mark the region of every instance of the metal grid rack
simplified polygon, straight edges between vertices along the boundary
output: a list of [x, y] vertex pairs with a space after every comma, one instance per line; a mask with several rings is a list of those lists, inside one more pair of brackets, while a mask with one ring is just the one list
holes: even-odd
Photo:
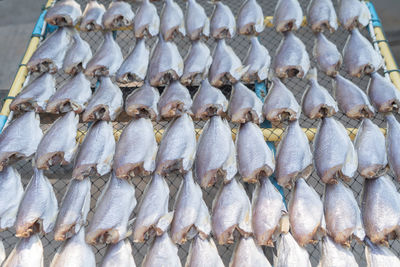
[[[45, 173], [50, 180], [60, 203], [71, 176], [72, 166], [54, 167]], [[272, 58], [282, 38], [281, 34], [277, 33], [274, 28], [267, 27], [259, 37], [261, 42], [268, 50]], [[116, 32], [116, 40], [120, 46], [125, 57], [135, 44], [135, 39], [131, 30]], [[44, 248], [45, 265], [49, 264], [56, 250], [62, 243], [54, 241], [52, 233], [41, 237]], [[296, 34], [304, 43], [310, 56], [312, 66], [317, 66], [312, 56], [312, 50], [314, 43], [314, 35], [308, 26], [303, 26]], [[235, 36], [235, 38], [226, 42], [232, 47], [239, 57], [243, 60], [251, 43], [247, 37]], [[283, 81], [294, 94], [299, 104], [307, 83], [305, 79], [291, 78]], [[89, 222], [93, 215], [93, 210], [97, 199], [109, 176], [92, 179], [92, 191], [91, 208], [88, 218]], [[169, 206], [171, 211], [174, 203], [176, 194], [182, 179], [181, 175], [175, 174], [166, 179], [170, 187], [170, 197]], [[131, 243], [136, 264], [140, 266], [148, 247], [151, 243], [149, 239], [146, 243]], [[327, 37], [337, 45], [341, 52], [349, 33], [340, 27], [334, 34], [327, 33]], [[98, 32], [85, 33], [81, 32], [81, 37], [90, 43], [93, 54], [102, 42], [102, 34]], [[8, 256], [18, 239], [14, 237], [14, 228], [0, 233]], [[25, 186], [33, 174], [31, 161], [23, 161], [18, 163], [18, 168]], [[140, 201], [146, 185], [149, 181], [149, 176], [132, 179], [136, 189], [136, 199]], [[353, 240], [352, 251], [361, 267], [366, 265], [363, 245], [358, 244]], [[314, 171], [307, 181], [322, 197], [324, 190], [324, 185]], [[363, 178], [358, 175], [348, 184], [359, 201], [363, 183]], [[343, 113], [339, 112], [335, 117], [347, 128], [358, 128], [360, 121], [347, 118]], [[218, 246], [219, 254], [227, 266], [233, 251], [234, 245]], [[276, 4], [277, 0], [257, 0], [263, 9], [264, 15], [272, 15]], [[320, 254], [319, 245], [308, 245], [307, 249], [313, 266], [318, 264]], [[212, 202], [217, 191], [221, 184], [217, 185], [207, 190], [203, 190], [203, 196], [210, 210]], [[361, 88], [366, 89], [369, 80], [368, 76], [357, 78], [351, 77], [342, 70], [340, 74], [351, 80]], [[179, 38], [174, 40], [178, 46], [182, 57], [186, 55], [191, 42], [186, 38]], [[332, 79], [319, 71], [318, 82], [332, 93]], [[305, 128], [316, 128], [320, 120], [310, 120], [301, 114], [300, 125]], [[189, 241], [184, 245], [179, 247], [179, 255], [184, 265], [189, 249]], [[106, 246], [95, 246], [96, 262], [100, 263], [104, 255]], [[236, 16], [242, 1], [226, 1]], [[385, 128], [386, 124], [381, 114], [376, 114], [373, 120], [379, 127]], [[204, 0], [199, 0], [210, 17], [213, 9], [213, 4]], [[390, 245], [393, 252], [400, 256], [400, 241], [392, 241]], [[56, 74], [58, 88], [66, 80], [68, 76], [60, 72]], [[121, 133], [127, 122], [114, 122], [114, 128]], [[155, 123], [155, 129], [165, 129], [167, 122], [162, 121]], [[45, 115], [42, 115], [42, 128], [47, 129], [50, 125]], [[305, 14], [309, 0], [300, 0], [301, 5]], [[78, 130], [85, 133], [88, 128], [87, 124], [81, 123]], [[244, 185], [250, 198], [254, 185]], [[156, 43], [156, 37], [146, 41], [150, 48]], [[216, 44], [212, 38], [207, 41], [211, 51]], [[187, 4], [183, 0], [176, 1], [184, 11]], [[223, 91], [229, 100], [230, 87], [223, 87]], [[133, 88], [121, 88], [125, 97]], [[196, 129], [201, 129], [204, 122], [195, 122]], [[78, 1], [83, 11], [87, 0]], [[156, 3], [160, 15], [162, 1]], [[132, 3], [132, 9], [136, 11], [139, 3]], [[191, 86], [190, 91], [193, 96], [197, 88]], [[285, 190], [285, 197], [288, 201], [290, 191]], [[368, 31], [364, 28], [362, 34], [369, 37]], [[107, 7], [110, 1], [100, 0]], [[137, 206], [133, 212], [132, 218], [136, 216]], [[284, 128], [287, 126], [283, 124], [277, 127]], [[232, 129], [239, 125], [231, 124]], [[96, 80], [92, 80], [94, 85]], [[161, 93], [163, 88], [159, 88]]]

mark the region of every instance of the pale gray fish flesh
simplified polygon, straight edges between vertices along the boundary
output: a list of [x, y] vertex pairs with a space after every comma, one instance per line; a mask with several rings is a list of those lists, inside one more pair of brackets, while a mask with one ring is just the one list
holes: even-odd
[[386, 116], [387, 126], [386, 141], [387, 155], [390, 168], [395, 178], [400, 182], [400, 158], [399, 154], [400, 150], [400, 125], [399, 123], [393, 114], [390, 113]]
[[[262, 82], [262, 81], [266, 80], [268, 75], [271, 62], [271, 58], [268, 51], [259, 41], [258, 37], [253, 36], [251, 39], [251, 45], [244, 60], [244, 66], [250, 66], [246, 72], [241, 79], [246, 83]], [[251, 0], [249, 1], [255, 1]]]
[[158, 112], [160, 118], [166, 120], [170, 120], [176, 117], [178, 117], [186, 113], [191, 113], [192, 100], [188, 89], [184, 86], [178, 81], [173, 81], [166, 87], [164, 89], [160, 97], [158, 104]]
[[134, 13], [131, 8], [131, 6], [129, 3], [122, 1], [115, 1], [111, 2], [108, 8], [104, 14], [102, 18], [102, 23], [104, 28], [108, 30], [115, 30], [121, 27], [128, 27], [132, 25], [134, 18]]
[[38, 235], [34, 234], [27, 238], [23, 238], [18, 241], [14, 248], [8, 256], [4, 263], [3, 261], [2, 267], [22, 267], [26, 266], [33, 267], [43, 267], [43, 247], [40, 239]]
[[80, 36], [78, 32], [75, 29], [72, 36], [73, 42], [66, 53], [63, 63], [63, 69], [66, 74], [74, 75], [84, 70], [92, 56], [90, 45], [84, 40]]
[[161, 266], [166, 267], [181, 267], [182, 265], [180, 259], [178, 255], [178, 248], [172, 241], [167, 232], [166, 232], [160, 236], [157, 236], [153, 241], [142, 263], [142, 267], [157, 267]]
[[230, 99], [228, 111], [228, 116], [232, 122], [240, 123], [253, 122], [257, 124], [262, 123], [264, 119], [263, 117], [262, 110], [263, 104], [260, 98], [256, 94], [256, 93], [240, 82], [236, 82], [233, 86]]
[[80, 30], [83, 31], [96, 31], [103, 30], [102, 19], [103, 16], [106, 10], [103, 4], [99, 3], [95, 0], [90, 0], [87, 4], [83, 13], [81, 22], [80, 23]]
[[103, 267], [136, 267], [136, 266], [133, 255], [132, 254], [132, 248], [129, 239], [124, 239], [115, 244], [112, 244], [108, 246], [101, 264], [100, 266]]
[[178, 4], [173, 0], [165, 0], [164, 3], [163, 8], [160, 15], [161, 20], [160, 27], [160, 31], [165, 41], [169, 41], [173, 40], [176, 35], [185, 36], [186, 34], [184, 20], [184, 16], [182, 11]]
[[338, 13], [339, 21], [343, 28], [348, 29], [346, 30], [351, 30], [355, 28], [363, 28], [368, 25], [370, 18], [370, 13], [368, 8], [366, 4], [358, 0], [340, 0], [339, 3]]
[[238, 33], [242, 35], [257, 35], [261, 33], [265, 28], [263, 11], [261, 7], [256, 0], [246, 0], [241, 6], [237, 17], [237, 21]]
[[356, 260], [350, 249], [346, 248], [341, 245], [334, 242], [330, 237], [326, 236], [322, 240], [320, 247], [321, 252], [321, 256], [319, 262], [318, 267], [358, 267]]
[[293, 267], [297, 266], [306, 267], [312, 267], [307, 250], [299, 245], [290, 233], [283, 233], [278, 240], [277, 250], [277, 254], [274, 258], [273, 267]]
[[219, 1], [215, 1], [213, 6], [215, 6], [210, 19], [210, 26], [211, 36], [216, 39], [233, 38], [236, 32], [236, 21], [234, 16], [231, 10], [228, 6], [223, 3]]
[[160, 19], [157, 13], [157, 8], [152, 4], [150, 0], [143, 0], [142, 3], [138, 9], [135, 17], [133, 22], [134, 26], [134, 33], [136, 38], [141, 38], [146, 37], [150, 38], [158, 35], [160, 26]]
[[219, 255], [217, 248], [212, 238], [207, 239], [203, 239], [197, 235], [192, 242], [190, 246], [188, 256], [186, 262], [185, 267], [202, 267], [207, 266], [220, 267], [224, 267], [223, 261]]
[[125, 104], [125, 111], [127, 114], [135, 119], [142, 118], [148, 118], [152, 120], [156, 120], [158, 116], [158, 110], [157, 106], [160, 96], [158, 89], [153, 87], [149, 84], [147, 79], [140, 88], [136, 89], [130, 94], [126, 97]]
[[271, 265], [265, 255], [261, 247], [255, 243], [253, 237], [241, 237], [239, 242], [236, 244], [235, 249], [232, 255], [229, 266], [232, 267], [257, 267], [261, 266], [270, 267]]
[[326, 30], [330, 31], [331, 33], [337, 30], [338, 26], [337, 17], [334, 6], [333, 5], [332, 0], [311, 0], [308, 6], [307, 13], [307, 22], [310, 26], [313, 32], [322, 32]]
[[192, 43], [189, 51], [185, 58], [184, 63], [184, 67], [183, 74], [180, 80], [182, 84], [187, 85], [192, 85], [197, 84], [201, 81], [207, 78], [208, 72], [212, 62], [212, 59], [210, 50], [205, 43], [200, 40], [196, 41], [192, 41]]
[[385, 78], [378, 73], [375, 72], [371, 74], [371, 78], [368, 85], [367, 89], [367, 93], [372, 104], [378, 112], [383, 112], [381, 113], [395, 111], [399, 110], [400, 106], [400, 93], [390, 80]]
[[64, 0], [60, 1], [57, 1], [54, 6], [48, 9], [44, 19], [48, 23], [60, 27], [70, 26], [74, 26], [80, 21], [82, 13], [81, 9], [80, 4], [73, 0]]
[[317, 63], [319, 69], [327, 75], [333, 77], [337, 76], [342, 63], [342, 57], [335, 44], [326, 38], [323, 33], [318, 33], [315, 40], [313, 51], [313, 55]]
[[366, 239], [365, 253], [367, 265], [367, 267], [393, 266], [397, 267], [400, 266], [400, 261], [397, 255], [393, 253], [390, 249], [390, 248], [373, 244], [370, 240]]
[[201, 39], [202, 38], [208, 38], [210, 35], [210, 21], [203, 7], [195, 0], [187, 0], [187, 7], [185, 15], [185, 20], [186, 34], [192, 41]]
[[299, 3], [298, 0], [279, 0], [276, 5], [274, 14], [273, 19], [273, 23], [276, 29], [276, 31], [281, 32], [293, 31], [298, 30], [301, 26], [303, 19], [303, 12]]

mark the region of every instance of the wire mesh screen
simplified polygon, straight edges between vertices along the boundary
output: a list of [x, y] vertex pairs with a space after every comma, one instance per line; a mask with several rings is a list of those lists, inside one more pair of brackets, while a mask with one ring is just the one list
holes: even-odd
[[[71, 165], [61, 167], [54, 167], [45, 173], [50, 180], [60, 203], [70, 179], [72, 169]], [[273, 57], [282, 37], [274, 28], [266, 28], [259, 37], [262, 44], [268, 49], [269, 53]], [[117, 31], [116, 39], [125, 57], [135, 45], [135, 39], [132, 30]], [[110, 176], [106, 176], [98, 178], [92, 178], [91, 198], [91, 208], [88, 218], [89, 222], [93, 215], [93, 211], [96, 201]], [[237, 36], [227, 42], [232, 48], [243, 61], [250, 46], [250, 41], [247, 37]], [[52, 233], [42, 236], [45, 256], [45, 265], [49, 264], [61, 242], [54, 241]], [[314, 43], [314, 37], [309, 27], [304, 26], [296, 34], [304, 43], [310, 56], [312, 66], [317, 66], [312, 56], [312, 50]], [[284, 81], [286, 85], [294, 94], [299, 104], [308, 82], [297, 78], [291, 78]], [[169, 208], [172, 210], [178, 188], [182, 180], [182, 176], [177, 173], [166, 178], [170, 188]], [[151, 242], [149, 239], [146, 243], [131, 243], [136, 264], [140, 265]], [[327, 34], [328, 39], [334, 42], [341, 52], [349, 33], [340, 27], [334, 34]], [[98, 48], [102, 41], [102, 32], [81, 33], [81, 37], [90, 43], [93, 54]], [[25, 186], [33, 174], [31, 161], [23, 161], [18, 163], [18, 169], [23, 179]], [[8, 255], [17, 240], [14, 236], [14, 228], [0, 233]], [[139, 202], [142, 197], [145, 187], [150, 182], [150, 177], [139, 177], [132, 180], [136, 188], [136, 197]], [[363, 246], [353, 241], [352, 250], [360, 266], [366, 265]], [[323, 197], [324, 185], [314, 171], [307, 181]], [[257, 0], [263, 9], [264, 15], [273, 15], [274, 10], [277, 0]], [[218, 246], [219, 254], [227, 266], [233, 251], [234, 245]], [[339, 112], [335, 117], [347, 128], [357, 128], [360, 122], [346, 117], [343, 113]], [[363, 179], [358, 174], [349, 184], [358, 200], [362, 189]], [[202, 192], [210, 211], [212, 202], [221, 183], [213, 187]], [[313, 267], [317, 265], [320, 255], [319, 245], [307, 245]], [[174, 40], [177, 45], [183, 58], [190, 47], [190, 41], [186, 38], [178, 38]], [[366, 89], [370, 77], [355, 78], [348, 75], [342, 70], [340, 74], [356, 83], [361, 89]], [[319, 83], [332, 93], [332, 79], [319, 71]], [[310, 120], [301, 114], [300, 125], [305, 128], [316, 128], [320, 120]], [[183, 264], [186, 260], [190, 241], [179, 247], [179, 255]], [[225, 1], [230, 7], [234, 14], [237, 15], [242, 1]], [[198, 0], [210, 17], [214, 6], [207, 0]], [[105, 252], [105, 245], [95, 247], [96, 261], [100, 262]], [[379, 127], [387, 127], [382, 114], [376, 114], [373, 120]], [[400, 241], [394, 241], [390, 243], [393, 252], [400, 256]], [[128, 121], [120, 121], [113, 123], [115, 129], [121, 133]], [[69, 77], [61, 72], [57, 76], [57, 89]], [[47, 129], [50, 125], [51, 120], [42, 115], [41, 117], [43, 129]], [[169, 124], [163, 120], [154, 124], [156, 130], [163, 129]], [[250, 198], [254, 186], [245, 184], [245, 188]], [[88, 125], [81, 123], [79, 129], [82, 133], [88, 131]], [[299, 1], [305, 13], [309, 0]], [[228, 99], [231, 89], [229, 85], [222, 89]], [[215, 41], [210, 38], [207, 42], [211, 51], [215, 46]], [[147, 40], [148, 47], [153, 47], [157, 38]], [[176, 1], [184, 11], [187, 4], [182, 0]], [[131, 92], [133, 88], [122, 88], [125, 97]], [[195, 122], [196, 129], [201, 129], [205, 122]], [[133, 1], [132, 7], [135, 12], [138, 7], [139, 3]], [[192, 97], [198, 87], [189, 87]], [[88, 1], [79, 1], [83, 10]], [[162, 1], [156, 3], [160, 15]], [[288, 202], [290, 192], [285, 189], [285, 197]], [[365, 28], [361, 33], [368, 37], [368, 33]], [[133, 211], [132, 218], [136, 216], [138, 207]], [[108, 6], [109, 1], [98, 1]], [[283, 124], [274, 127], [284, 128], [287, 126]], [[231, 128], [238, 128], [238, 125], [231, 124]], [[264, 250], [268, 256], [268, 252], [269, 248]], [[96, 81], [92, 79], [93, 87]], [[160, 94], [164, 88], [159, 88]]]

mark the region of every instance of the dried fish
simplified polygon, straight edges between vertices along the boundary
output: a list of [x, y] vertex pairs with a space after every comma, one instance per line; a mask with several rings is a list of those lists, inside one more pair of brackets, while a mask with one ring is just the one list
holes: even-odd
[[44, 18], [47, 23], [57, 26], [61, 27], [70, 26], [75, 26], [80, 20], [82, 13], [80, 5], [76, 1], [72, 0], [63, 0], [61, 1], [57, 1], [53, 7], [49, 8]]
[[215, 6], [210, 20], [210, 26], [211, 36], [216, 39], [233, 38], [236, 32], [236, 23], [235, 18], [230, 8], [226, 5], [219, 1], [214, 2]]
[[173, 118], [178, 117], [185, 113], [191, 113], [192, 100], [188, 89], [184, 86], [178, 81], [174, 81], [165, 88], [160, 97], [158, 104], [158, 110], [159, 116], [163, 119], [168, 120]]
[[202, 37], [207, 38], [210, 36], [210, 21], [203, 7], [199, 4], [198, 4], [196, 0], [187, 0], [187, 8], [185, 16], [185, 20], [186, 34], [192, 41], [201, 39]]
[[274, 262], [273, 266], [276, 267], [301, 266], [304, 267], [311, 267], [311, 265], [308, 253], [306, 249], [302, 247], [298, 244], [290, 233], [282, 234], [278, 241], [277, 254], [274, 258]]
[[340, 24], [347, 30], [351, 30], [355, 28], [363, 28], [368, 25], [370, 18], [370, 13], [368, 7], [362, 2], [358, 0], [341, 0], [339, 3], [339, 11], [338, 15]]
[[261, 7], [256, 0], [246, 0], [242, 5], [239, 11], [237, 18], [238, 33], [244, 35], [257, 35], [261, 33], [265, 29], [264, 22], [264, 17], [263, 12]]
[[132, 25], [134, 17], [134, 13], [131, 8], [130, 4], [123, 1], [114, 1], [112, 2], [111, 2], [107, 10], [104, 14], [102, 18], [102, 23], [105, 29], [111, 30], [115, 30], [121, 27], [128, 27]]
[[328, 76], [335, 77], [339, 72], [340, 67], [342, 63], [342, 57], [335, 44], [328, 40], [323, 33], [318, 33], [316, 37], [313, 51], [313, 55], [317, 62], [318, 68]]
[[358, 267], [357, 263], [354, 256], [350, 250], [350, 249], [346, 248], [341, 245], [334, 242], [330, 237], [327, 236], [322, 239], [321, 247], [320, 245], [321, 251], [321, 256], [318, 267]]
[[132, 255], [132, 249], [129, 239], [124, 239], [126, 240], [122, 240], [115, 244], [112, 244], [108, 246], [104, 257], [101, 264], [101, 267], [116, 267], [121, 266], [132, 267], [136, 267], [136, 265], [134, 259]]
[[236, 244], [235, 249], [231, 258], [230, 263], [230, 267], [244, 267], [242, 266], [251, 267], [256, 267], [261, 266], [270, 267], [271, 265], [265, 255], [261, 247], [255, 243], [253, 237], [241, 237], [240, 241]]
[[372, 104], [377, 110], [379, 112], [388, 112], [395, 111], [399, 110], [400, 106], [400, 94], [398, 90], [390, 81], [386, 79], [376, 72], [371, 74], [371, 78], [368, 85], [367, 93]]
[[331, 33], [337, 30], [338, 26], [337, 18], [335, 10], [333, 4], [331, 0], [313, 0], [309, 3], [307, 11], [308, 13], [307, 20], [308, 18], [308, 23], [313, 31], [314, 32], [322, 32], [325, 30], [329, 30]]
[[39, 237], [36, 233], [27, 238], [20, 239], [5, 261], [2, 265], [4, 267], [27, 266], [38, 267], [43, 267], [43, 247]]
[[400, 125], [396, 119], [393, 114], [389, 113], [386, 117], [387, 125], [386, 144], [387, 150], [387, 155], [390, 168], [396, 179], [400, 182], [400, 158], [399, 154], [400, 148]]
[[279, 0], [275, 8], [273, 19], [273, 23], [276, 28], [276, 31], [281, 32], [294, 31], [299, 29], [302, 23], [303, 19], [303, 13], [300, 5], [298, 0]]
[[139, 88], [134, 90], [130, 95], [128, 95], [125, 101], [125, 112], [130, 116], [136, 119], [141, 118], [149, 118], [152, 120], [156, 120], [158, 116], [158, 111], [157, 106], [160, 96], [158, 90], [150, 85], [146, 79], [143, 86]]
[[365, 252], [367, 264], [368, 267], [393, 266], [400, 266], [400, 261], [399, 259], [388, 247], [376, 245], [371, 242], [367, 237], [366, 240]]
[[83, 31], [96, 31], [103, 30], [102, 19], [103, 16], [106, 10], [105, 9], [104, 5], [99, 3], [95, 0], [90, 0], [87, 4], [83, 13], [81, 22], [80, 23], [80, 30]]
[[134, 26], [134, 33], [136, 38], [151, 37], [157, 36], [159, 33], [160, 23], [160, 19], [157, 13], [157, 8], [152, 4], [150, 0], [143, 0], [142, 3], [138, 9], [135, 17], [133, 22]]
[[211, 237], [209, 240], [200, 238], [200, 236], [195, 237], [190, 246], [188, 255], [185, 266], [188, 267], [201, 267], [206, 266], [221, 267], [225, 267], [220, 256], [219, 256], [217, 248], [214, 242]]
[[182, 267], [178, 253], [178, 249], [169, 236], [167, 232], [166, 232], [160, 236], [157, 236], [152, 243], [142, 263], [142, 267], [156, 267], [160, 266], [171, 267]]
[[209, 49], [206, 44], [199, 40], [200, 41], [193, 41], [189, 51], [185, 58], [183, 74], [180, 80], [182, 84], [187, 85], [193, 85], [199, 81], [200, 79], [203, 80], [207, 77], [208, 73], [210, 67], [212, 62], [212, 58]]
[[[247, 83], [252, 83], [256, 81], [261, 82], [267, 79], [267, 76], [270, 68], [271, 58], [268, 51], [264, 46], [259, 43], [258, 37], [251, 37], [251, 45], [247, 53], [244, 63], [245, 66], [250, 66], [246, 72], [241, 79]], [[256, 0], [249, 0], [254, 1]]]
[[184, 16], [182, 11], [178, 4], [173, 0], [165, 0], [163, 8], [161, 12], [161, 16], [160, 31], [165, 41], [169, 41], [173, 39], [177, 35], [185, 36], [186, 34], [185, 26], [184, 21]]
[[263, 104], [259, 97], [257, 96], [255, 92], [251, 90], [240, 82], [238, 82], [233, 85], [228, 111], [228, 116], [232, 122], [240, 123], [253, 122], [257, 124], [261, 123], [263, 120], [262, 110]]

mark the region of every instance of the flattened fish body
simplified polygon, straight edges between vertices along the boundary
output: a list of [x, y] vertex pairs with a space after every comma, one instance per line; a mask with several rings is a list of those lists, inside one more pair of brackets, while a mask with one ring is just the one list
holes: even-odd
[[132, 25], [134, 17], [134, 13], [131, 8], [130, 4], [123, 1], [114, 1], [112, 2], [111, 2], [107, 10], [104, 14], [102, 18], [102, 23], [104, 28], [108, 30], [115, 30], [121, 27], [128, 27]]
[[277, 255], [274, 259], [274, 263], [273, 266], [280, 267], [297, 266], [308, 267], [312, 266], [310, 262], [309, 256], [307, 250], [299, 245], [290, 233], [282, 234], [278, 241], [277, 251]]
[[330, 237], [327, 236], [323, 238], [320, 246], [321, 250], [321, 257], [319, 262], [318, 267], [359, 267], [352, 252], [347, 248], [345, 248], [341, 245], [334, 242]]
[[156, 120], [158, 116], [158, 111], [157, 106], [160, 96], [158, 90], [150, 85], [146, 80], [144, 85], [139, 88], [134, 90], [131, 94], [127, 96], [125, 103], [125, 112], [130, 116], [136, 119], [143, 118], [148, 118], [152, 120]]
[[184, 21], [184, 16], [182, 11], [178, 4], [173, 0], [165, 0], [163, 8], [160, 15], [161, 19], [160, 30], [164, 40], [169, 41], [173, 39], [177, 35], [185, 36], [186, 33]]
[[76, 1], [72, 0], [63, 0], [57, 2], [54, 6], [49, 9], [46, 14], [44, 19], [49, 24], [61, 27], [70, 26], [75, 26], [79, 21], [81, 17], [82, 13], [80, 5]]
[[188, 89], [184, 86], [178, 81], [174, 81], [166, 87], [160, 97], [158, 104], [158, 111], [159, 115], [162, 119], [169, 120], [173, 118], [178, 117], [185, 113], [191, 113], [192, 100]]
[[185, 20], [186, 34], [192, 41], [201, 39], [202, 37], [207, 38], [210, 36], [210, 21], [203, 7], [199, 4], [198, 4], [196, 0], [188, 0], [187, 5], [187, 9], [185, 15]]
[[[271, 61], [271, 58], [267, 49], [259, 42], [258, 37], [253, 36], [255, 37], [251, 37], [251, 45], [247, 53], [246, 57], [244, 61], [244, 66], [250, 66], [246, 72], [241, 79], [247, 83], [252, 83], [256, 81], [261, 82], [267, 79]], [[256, 0], [249, 0], [254, 1]]]
[[158, 35], [160, 26], [160, 19], [157, 13], [157, 8], [148, 0], [143, 0], [141, 5], [137, 11], [136, 15], [134, 19], [134, 33], [136, 38], [151, 37]]
[[82, 16], [82, 19], [80, 23], [80, 30], [83, 31], [95, 31], [102, 30], [103, 28], [102, 22], [102, 18], [106, 10], [103, 4], [99, 4], [96, 0], [92, 0], [87, 3], [87, 4]]
[[239, 123], [253, 122], [257, 124], [261, 123], [263, 120], [262, 110], [263, 104], [254, 91], [251, 90], [240, 82], [233, 85], [233, 89], [231, 95], [228, 111], [228, 115], [231, 121]]
[[368, 84], [367, 93], [372, 104], [378, 112], [382, 112], [382, 113], [394, 111], [398, 110], [400, 107], [400, 93], [396, 87], [388, 80], [376, 72], [371, 74], [371, 78]]
[[226, 5], [219, 1], [217, 1], [214, 8], [213, 12], [211, 16], [210, 23], [211, 36], [216, 39], [233, 38], [235, 34], [236, 30], [236, 23], [235, 18], [230, 8]]
[[5, 267], [27, 266], [36, 267], [43, 267], [43, 247], [39, 237], [36, 233], [27, 238], [20, 239], [5, 261], [2, 266]]
[[212, 58], [209, 49], [206, 44], [199, 40], [192, 42], [191, 47], [188, 53], [185, 58], [184, 65], [184, 69], [183, 74], [180, 80], [181, 80], [182, 84], [187, 85], [192, 85], [199, 82], [200, 78], [202, 80], [206, 79], [208, 72], [212, 62]]
[[240, 241], [238, 242], [232, 255], [229, 267], [256, 267], [261, 266], [270, 267], [271, 265], [265, 255], [261, 247], [257, 245], [254, 241], [253, 237], [241, 237]]
[[318, 33], [316, 37], [313, 51], [313, 55], [317, 62], [318, 68], [328, 76], [335, 77], [339, 72], [340, 67], [342, 63], [342, 57], [335, 44], [328, 40], [323, 33]]
[[276, 31], [281, 32], [294, 31], [299, 29], [303, 20], [303, 13], [300, 5], [297, 0], [279, 0], [275, 8], [275, 11], [273, 19], [273, 23], [276, 29]]
[[66, 74], [74, 75], [84, 70], [87, 64], [91, 58], [92, 54], [90, 46], [87, 42], [82, 39], [77, 31], [74, 31], [72, 38], [73, 38], [73, 43], [68, 50], [65, 56], [63, 64], [63, 69]]
[[221, 267], [225, 267], [220, 256], [219, 256], [217, 248], [212, 238], [208, 239], [203, 239], [197, 235], [192, 242], [189, 249], [189, 253], [186, 262], [185, 267], [201, 267], [206, 266]]
[[341, 0], [339, 3], [339, 10], [338, 14], [340, 24], [347, 30], [351, 30], [355, 28], [362, 28], [368, 25], [370, 18], [370, 13], [368, 8], [365, 4], [358, 0]]
[[104, 257], [100, 266], [103, 267], [117, 267], [121, 266], [128, 267], [136, 267], [136, 266], [132, 253], [132, 249], [129, 239], [124, 239], [126, 240], [122, 240], [115, 244], [112, 244], [108, 246]]
[[242, 5], [240, 9], [237, 17], [237, 21], [238, 33], [244, 35], [257, 35], [261, 33], [265, 29], [264, 22], [264, 17], [263, 12], [261, 7], [256, 0], [246, 0]]
[[314, 32], [322, 32], [326, 30], [330, 31], [331, 33], [337, 30], [338, 26], [337, 18], [335, 10], [333, 4], [331, 0], [313, 0], [309, 3], [307, 11], [308, 11], [307, 17], [308, 23], [313, 31]]
[[400, 266], [400, 261], [397, 255], [394, 254], [388, 247], [376, 245], [371, 242], [370, 240], [366, 239], [365, 253], [366, 257], [367, 265], [369, 267], [392, 266]]
[[142, 267], [156, 267], [160, 266], [167, 267], [182, 267], [180, 259], [178, 255], [178, 249], [169, 236], [167, 232], [166, 232], [160, 236], [157, 236], [152, 243], [142, 263]]
[[400, 159], [399, 155], [400, 147], [400, 125], [396, 119], [393, 114], [388, 114], [387, 116], [386, 114], [387, 128], [386, 141], [387, 155], [390, 168], [395, 177], [399, 182], [400, 180]]

